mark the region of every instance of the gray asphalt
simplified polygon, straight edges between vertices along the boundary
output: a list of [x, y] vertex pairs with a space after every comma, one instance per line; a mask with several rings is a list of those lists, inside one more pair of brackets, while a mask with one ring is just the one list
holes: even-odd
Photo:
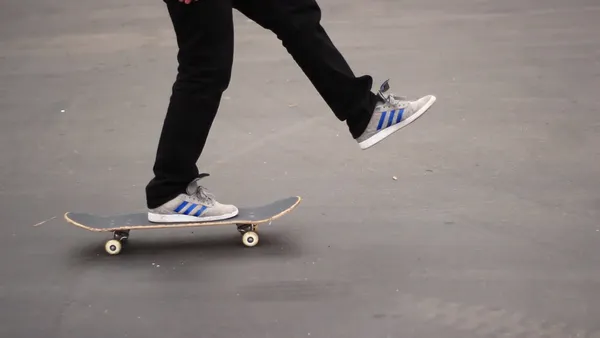
[[65, 211], [117, 214], [144, 210], [144, 186], [150, 178], [155, 149], [176, 68], [176, 45], [162, 1], [80, 1], [20, 0], [0, 4], [0, 246], [0, 337], [361, 337], [600, 337], [600, 6], [596, 0], [400, 1], [321, 0], [324, 25], [357, 74], [371, 74], [378, 84], [390, 77], [393, 92], [412, 97], [433, 93], [439, 99], [428, 115], [367, 152], [360, 150], [274, 36], [236, 12], [236, 51], [233, 77], [199, 166], [212, 174], [204, 183], [222, 200], [240, 205], [257, 205], [294, 194], [304, 198], [297, 210], [262, 230], [259, 247], [244, 248], [234, 228], [188, 229], [134, 232], [126, 250], [119, 256], [107, 256], [102, 247], [108, 236], [69, 226], [62, 218]]

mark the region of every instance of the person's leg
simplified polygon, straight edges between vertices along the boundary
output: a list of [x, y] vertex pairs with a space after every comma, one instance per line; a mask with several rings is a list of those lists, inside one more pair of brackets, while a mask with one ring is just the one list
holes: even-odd
[[[227, 217], [238, 211], [232, 206], [221, 206], [220, 210], [210, 210], [202, 209], [203, 202], [199, 198], [199, 188], [196, 179], [200, 176], [196, 164], [203, 149], [219, 106], [222, 94], [229, 85], [233, 59], [233, 25], [231, 0], [204, 0], [187, 4], [174, 0], [165, 0], [175, 32], [179, 49], [177, 57], [178, 63], [178, 74], [172, 89], [170, 101], [160, 137], [153, 171], [155, 176], [146, 187], [147, 205], [150, 210], [149, 218], [153, 217], [158, 221], [190, 220], [188, 216]], [[158, 217], [159, 213], [167, 216]], [[209, 199], [207, 204], [213, 204]]]
[[273, 31], [334, 113], [342, 121], [346, 121], [352, 137], [358, 141], [361, 148], [365, 149], [380, 141], [388, 135], [411, 122], [427, 110], [436, 99], [432, 96], [427, 96], [413, 102], [396, 100], [393, 96], [386, 97], [381, 89], [377, 96], [371, 91], [372, 79], [369, 75], [356, 77], [341, 54], [330, 39], [320, 23], [321, 11], [315, 0], [297, 0], [293, 1], [277, 0], [233, 0], [233, 7], [263, 27]]
[[368, 75], [357, 77], [353, 72], [342, 55], [335, 46], [320, 23], [321, 13], [319, 6], [314, 0], [281, 1], [277, 0], [233, 0], [233, 7], [264, 28], [273, 31], [339, 120], [346, 122], [352, 134], [357, 137], [365, 128], [376, 104], [377, 97], [371, 92], [372, 78]]

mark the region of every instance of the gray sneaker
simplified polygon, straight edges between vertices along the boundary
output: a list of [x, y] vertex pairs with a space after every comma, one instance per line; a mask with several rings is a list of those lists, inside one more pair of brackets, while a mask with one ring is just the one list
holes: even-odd
[[429, 109], [437, 99], [432, 95], [425, 96], [415, 101], [410, 101], [405, 98], [396, 96], [392, 94], [386, 96], [383, 94], [389, 90], [389, 85], [387, 80], [382, 85], [378, 94], [382, 101], [378, 103], [371, 119], [364, 133], [356, 139], [361, 149], [366, 149], [374, 145], [393, 133], [404, 127], [414, 121]]
[[148, 219], [150, 222], [161, 223], [195, 222], [204, 221], [213, 221], [231, 218], [237, 215], [239, 211], [236, 206], [223, 204], [216, 201], [213, 195], [209, 193], [205, 188], [199, 185], [200, 177], [190, 182], [186, 190], [186, 194], [181, 194], [172, 200], [157, 208], [148, 211]]

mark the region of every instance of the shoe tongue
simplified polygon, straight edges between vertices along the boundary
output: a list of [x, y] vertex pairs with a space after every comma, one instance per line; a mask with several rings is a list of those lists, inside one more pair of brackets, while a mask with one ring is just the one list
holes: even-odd
[[199, 178], [195, 179], [191, 182], [188, 185], [186, 191], [188, 195], [192, 195], [195, 194], [199, 186]]
[[210, 175], [207, 174], [203, 174], [196, 178], [188, 184], [186, 191], [188, 195], [196, 194], [197, 191], [200, 186], [200, 185], [199, 181], [203, 178]]

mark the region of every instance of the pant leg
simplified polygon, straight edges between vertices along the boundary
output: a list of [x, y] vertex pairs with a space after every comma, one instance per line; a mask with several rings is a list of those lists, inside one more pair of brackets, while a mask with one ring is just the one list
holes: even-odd
[[321, 17], [321, 10], [315, 0], [233, 0], [233, 7], [264, 28], [273, 31], [331, 109], [339, 120], [346, 122], [353, 137], [357, 138], [365, 129], [372, 115], [378, 97], [371, 92], [372, 80], [370, 76], [356, 77], [344, 58], [335, 46], [320, 23]]
[[153, 172], [155, 176], [146, 187], [147, 202], [148, 208], [154, 208], [164, 203], [185, 190], [190, 181], [199, 176], [196, 165], [204, 146], [219, 106], [222, 94], [230, 82], [233, 57], [233, 24], [231, 0], [201, 0], [187, 5], [176, 0], [165, 0], [175, 32], [179, 49], [177, 57], [178, 63], [178, 72], [173, 88], [159, 141]]

